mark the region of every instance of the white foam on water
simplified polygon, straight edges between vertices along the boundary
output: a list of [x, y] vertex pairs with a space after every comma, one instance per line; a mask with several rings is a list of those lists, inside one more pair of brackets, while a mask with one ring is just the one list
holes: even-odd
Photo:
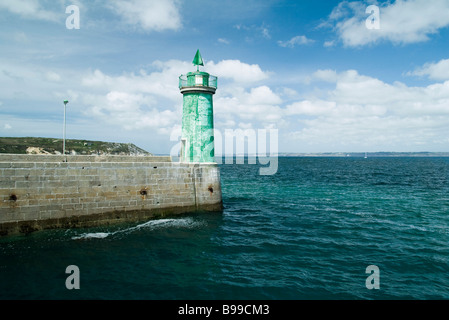
[[192, 228], [200, 226], [202, 222], [195, 221], [191, 218], [183, 218], [179, 219], [163, 219], [151, 220], [133, 227], [119, 231], [120, 232], [126, 232], [128, 233], [134, 231], [134, 230], [145, 229], [153, 230], [163, 228]]
[[105, 238], [111, 234], [113, 233], [96, 232], [98, 233], [86, 233], [79, 236], [72, 237], [73, 240], [88, 239], [97, 238], [95, 239]]
[[149, 228], [168, 227], [184, 227], [188, 228], [193, 227], [200, 225], [200, 222], [196, 222], [191, 218], [183, 218], [179, 219], [165, 219], [151, 220], [132, 228], [140, 229], [138, 228], [144, 228], [151, 227]]
[[88, 233], [82, 234], [78, 236], [72, 237], [72, 240], [89, 239], [102, 239], [114, 234], [123, 233], [129, 233], [143, 228], [153, 230], [161, 228], [168, 228], [172, 227], [177, 228], [192, 228], [196, 227], [201, 226], [202, 222], [195, 221], [191, 218], [181, 218], [179, 219], [163, 219], [151, 220], [133, 227], [131, 227], [113, 232], [106, 232]]

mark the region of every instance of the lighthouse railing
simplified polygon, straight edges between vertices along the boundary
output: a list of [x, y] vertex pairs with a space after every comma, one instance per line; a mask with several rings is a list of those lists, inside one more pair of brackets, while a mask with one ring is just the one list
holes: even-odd
[[217, 87], [217, 77], [212, 75], [209, 75], [209, 87], [212, 87], [216, 89]]
[[217, 87], [217, 77], [212, 75], [193, 75], [196, 76], [192, 78], [193, 74], [188, 76], [186, 75], [181, 75], [179, 78], [179, 88], [200, 86], [209, 87], [216, 89]]

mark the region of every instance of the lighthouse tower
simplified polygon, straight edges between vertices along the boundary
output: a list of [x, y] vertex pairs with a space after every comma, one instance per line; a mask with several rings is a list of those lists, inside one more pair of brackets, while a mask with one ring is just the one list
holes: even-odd
[[185, 75], [179, 76], [179, 85], [180, 91], [183, 95], [183, 105], [182, 124], [181, 145], [180, 162], [198, 162], [202, 163], [211, 162], [215, 162], [214, 155], [214, 136], [213, 113], [213, 101], [212, 97], [216, 90], [217, 86], [217, 78], [205, 72], [199, 72], [199, 66], [204, 66], [200, 52], [197, 50], [193, 63], [198, 69], [194, 72], [189, 72]]

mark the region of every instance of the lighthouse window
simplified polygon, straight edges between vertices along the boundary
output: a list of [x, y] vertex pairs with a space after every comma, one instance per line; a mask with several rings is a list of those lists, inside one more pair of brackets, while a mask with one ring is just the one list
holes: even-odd
[[195, 85], [201, 85], [203, 84], [203, 80], [201, 75], [196, 75], [195, 78]]

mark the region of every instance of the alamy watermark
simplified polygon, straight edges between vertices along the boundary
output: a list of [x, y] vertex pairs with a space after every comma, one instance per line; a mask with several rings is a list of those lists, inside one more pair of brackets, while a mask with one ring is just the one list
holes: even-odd
[[71, 274], [67, 278], [65, 282], [66, 288], [70, 290], [75, 289], [80, 289], [80, 271], [77, 265], [68, 265], [65, 271], [66, 274]]
[[69, 29], [80, 29], [80, 11], [78, 6], [74, 5], [70, 5], [66, 7], [66, 14], [70, 14], [66, 19], [66, 28]]
[[[207, 134], [212, 138], [206, 140], [210, 142], [203, 146], [203, 149], [210, 150], [214, 149], [215, 158], [215, 162], [222, 165], [224, 157], [224, 164], [244, 164], [246, 157], [248, 164], [256, 164], [258, 163], [263, 166], [259, 168], [259, 175], [275, 175], [278, 169], [278, 129], [225, 129], [223, 134], [218, 129], [214, 129]], [[170, 141], [177, 141], [170, 151], [170, 156], [179, 157], [181, 150], [181, 141], [180, 143], [181, 129], [172, 131], [170, 137]]]
[[370, 274], [367, 278], [365, 282], [365, 284], [366, 288], [370, 290], [375, 289], [380, 289], [380, 270], [378, 266], [374, 265], [370, 265], [366, 268], [365, 273]]
[[366, 8], [365, 13], [370, 14], [368, 18], [365, 20], [365, 24], [366, 28], [372, 30], [372, 29], [376, 29], [376, 30], [380, 29], [380, 10], [378, 6], [374, 5], [370, 5]]
[[[365, 19], [365, 24], [366, 28], [371, 30], [375, 29], [376, 30], [380, 29], [380, 10], [378, 6], [374, 5], [370, 5], [366, 8], [365, 13], [370, 15]], [[76, 5], [70, 5], [66, 7], [66, 14], [70, 14], [66, 19], [66, 29], [80, 29], [80, 8]]]
[[[370, 290], [375, 289], [380, 289], [380, 270], [378, 266], [374, 265], [370, 265], [366, 267], [365, 273], [370, 275], [366, 279], [365, 284], [366, 288]], [[68, 265], [65, 271], [66, 274], [70, 274], [65, 281], [65, 285], [68, 290], [76, 289], [80, 289], [80, 271], [78, 266], [74, 265]]]

